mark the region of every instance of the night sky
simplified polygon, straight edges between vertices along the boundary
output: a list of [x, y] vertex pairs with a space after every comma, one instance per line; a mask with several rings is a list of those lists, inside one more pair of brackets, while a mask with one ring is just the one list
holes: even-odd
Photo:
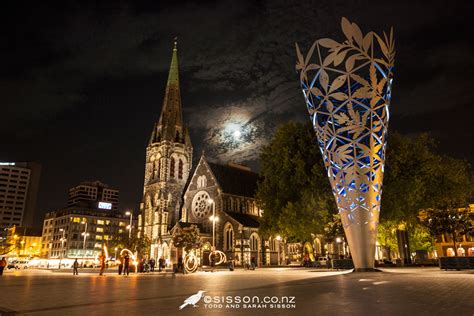
[[67, 189], [83, 180], [100, 180], [120, 190], [122, 208], [138, 208], [143, 186], [145, 150], [154, 122], [159, 118], [171, 55], [173, 37], [179, 36], [178, 48], [182, 99], [185, 123], [189, 126], [196, 160], [203, 149], [213, 161], [246, 163], [258, 171], [258, 150], [269, 140], [277, 124], [290, 120], [309, 121], [295, 68], [295, 41], [300, 44], [305, 53], [314, 40], [326, 36], [342, 41], [340, 21], [343, 16], [358, 24], [364, 33], [370, 30], [378, 32], [394, 27], [397, 51], [390, 128], [406, 134], [429, 132], [438, 140], [440, 151], [473, 162], [474, 44], [472, 13], [474, 9], [473, 1], [288, 1], [185, 1], [164, 5], [157, 2], [98, 1], [85, 5], [83, 1], [62, 1], [60, 7], [18, 5], [1, 11], [0, 90], [0, 161], [39, 161], [43, 167], [36, 220], [39, 225], [44, 212], [65, 206]]

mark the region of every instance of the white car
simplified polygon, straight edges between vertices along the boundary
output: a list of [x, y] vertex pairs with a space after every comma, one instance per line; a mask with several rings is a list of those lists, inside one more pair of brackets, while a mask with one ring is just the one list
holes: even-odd
[[29, 261], [25, 260], [15, 260], [7, 265], [8, 268], [11, 269], [13, 268], [18, 269], [27, 269], [29, 264]]

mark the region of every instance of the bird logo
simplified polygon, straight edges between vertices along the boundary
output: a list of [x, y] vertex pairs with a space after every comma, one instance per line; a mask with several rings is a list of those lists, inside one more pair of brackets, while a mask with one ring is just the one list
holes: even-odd
[[188, 305], [193, 305], [193, 307], [198, 307], [198, 305], [196, 305], [201, 299], [203, 295], [204, 291], [205, 293], [206, 291], [199, 290], [196, 294], [194, 294], [187, 298], [184, 302], [179, 308], [179, 310], [181, 310]]

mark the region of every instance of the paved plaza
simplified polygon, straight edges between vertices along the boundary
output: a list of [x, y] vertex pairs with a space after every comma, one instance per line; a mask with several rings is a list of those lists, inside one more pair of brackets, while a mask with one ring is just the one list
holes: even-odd
[[[233, 272], [222, 270], [214, 272], [200, 272], [189, 275], [166, 273], [132, 275], [125, 277], [110, 273], [102, 277], [94, 273], [81, 273], [75, 277], [68, 273], [34, 270], [7, 272], [0, 279], [0, 315], [176, 315], [180, 314], [205, 315], [265, 315], [474, 315], [474, 271], [442, 271], [437, 268], [394, 268], [372, 273], [352, 273], [348, 271], [336, 271], [296, 268], [270, 268], [251, 271], [237, 269]], [[200, 290], [206, 291], [195, 307], [188, 305], [179, 310], [185, 300]], [[288, 300], [274, 305], [270, 300], [279, 300], [284, 297]], [[244, 304], [245, 297], [255, 301]], [[258, 302], [266, 297], [269, 303]], [[236, 304], [236, 297], [240, 297], [240, 304]], [[225, 303], [211, 303], [217, 299]]]

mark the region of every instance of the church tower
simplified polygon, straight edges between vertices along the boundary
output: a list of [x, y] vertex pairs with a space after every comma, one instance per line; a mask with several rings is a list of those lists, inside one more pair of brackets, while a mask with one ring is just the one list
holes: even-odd
[[160, 118], [155, 124], [146, 151], [146, 159], [143, 197], [140, 206], [140, 214], [139, 223], [142, 234], [149, 237], [152, 242], [151, 256], [156, 258], [159, 246], [170, 229], [180, 218], [181, 199], [192, 164], [192, 146], [188, 130], [183, 123], [179, 78], [177, 51], [177, 43], [175, 40], [171, 63]]

